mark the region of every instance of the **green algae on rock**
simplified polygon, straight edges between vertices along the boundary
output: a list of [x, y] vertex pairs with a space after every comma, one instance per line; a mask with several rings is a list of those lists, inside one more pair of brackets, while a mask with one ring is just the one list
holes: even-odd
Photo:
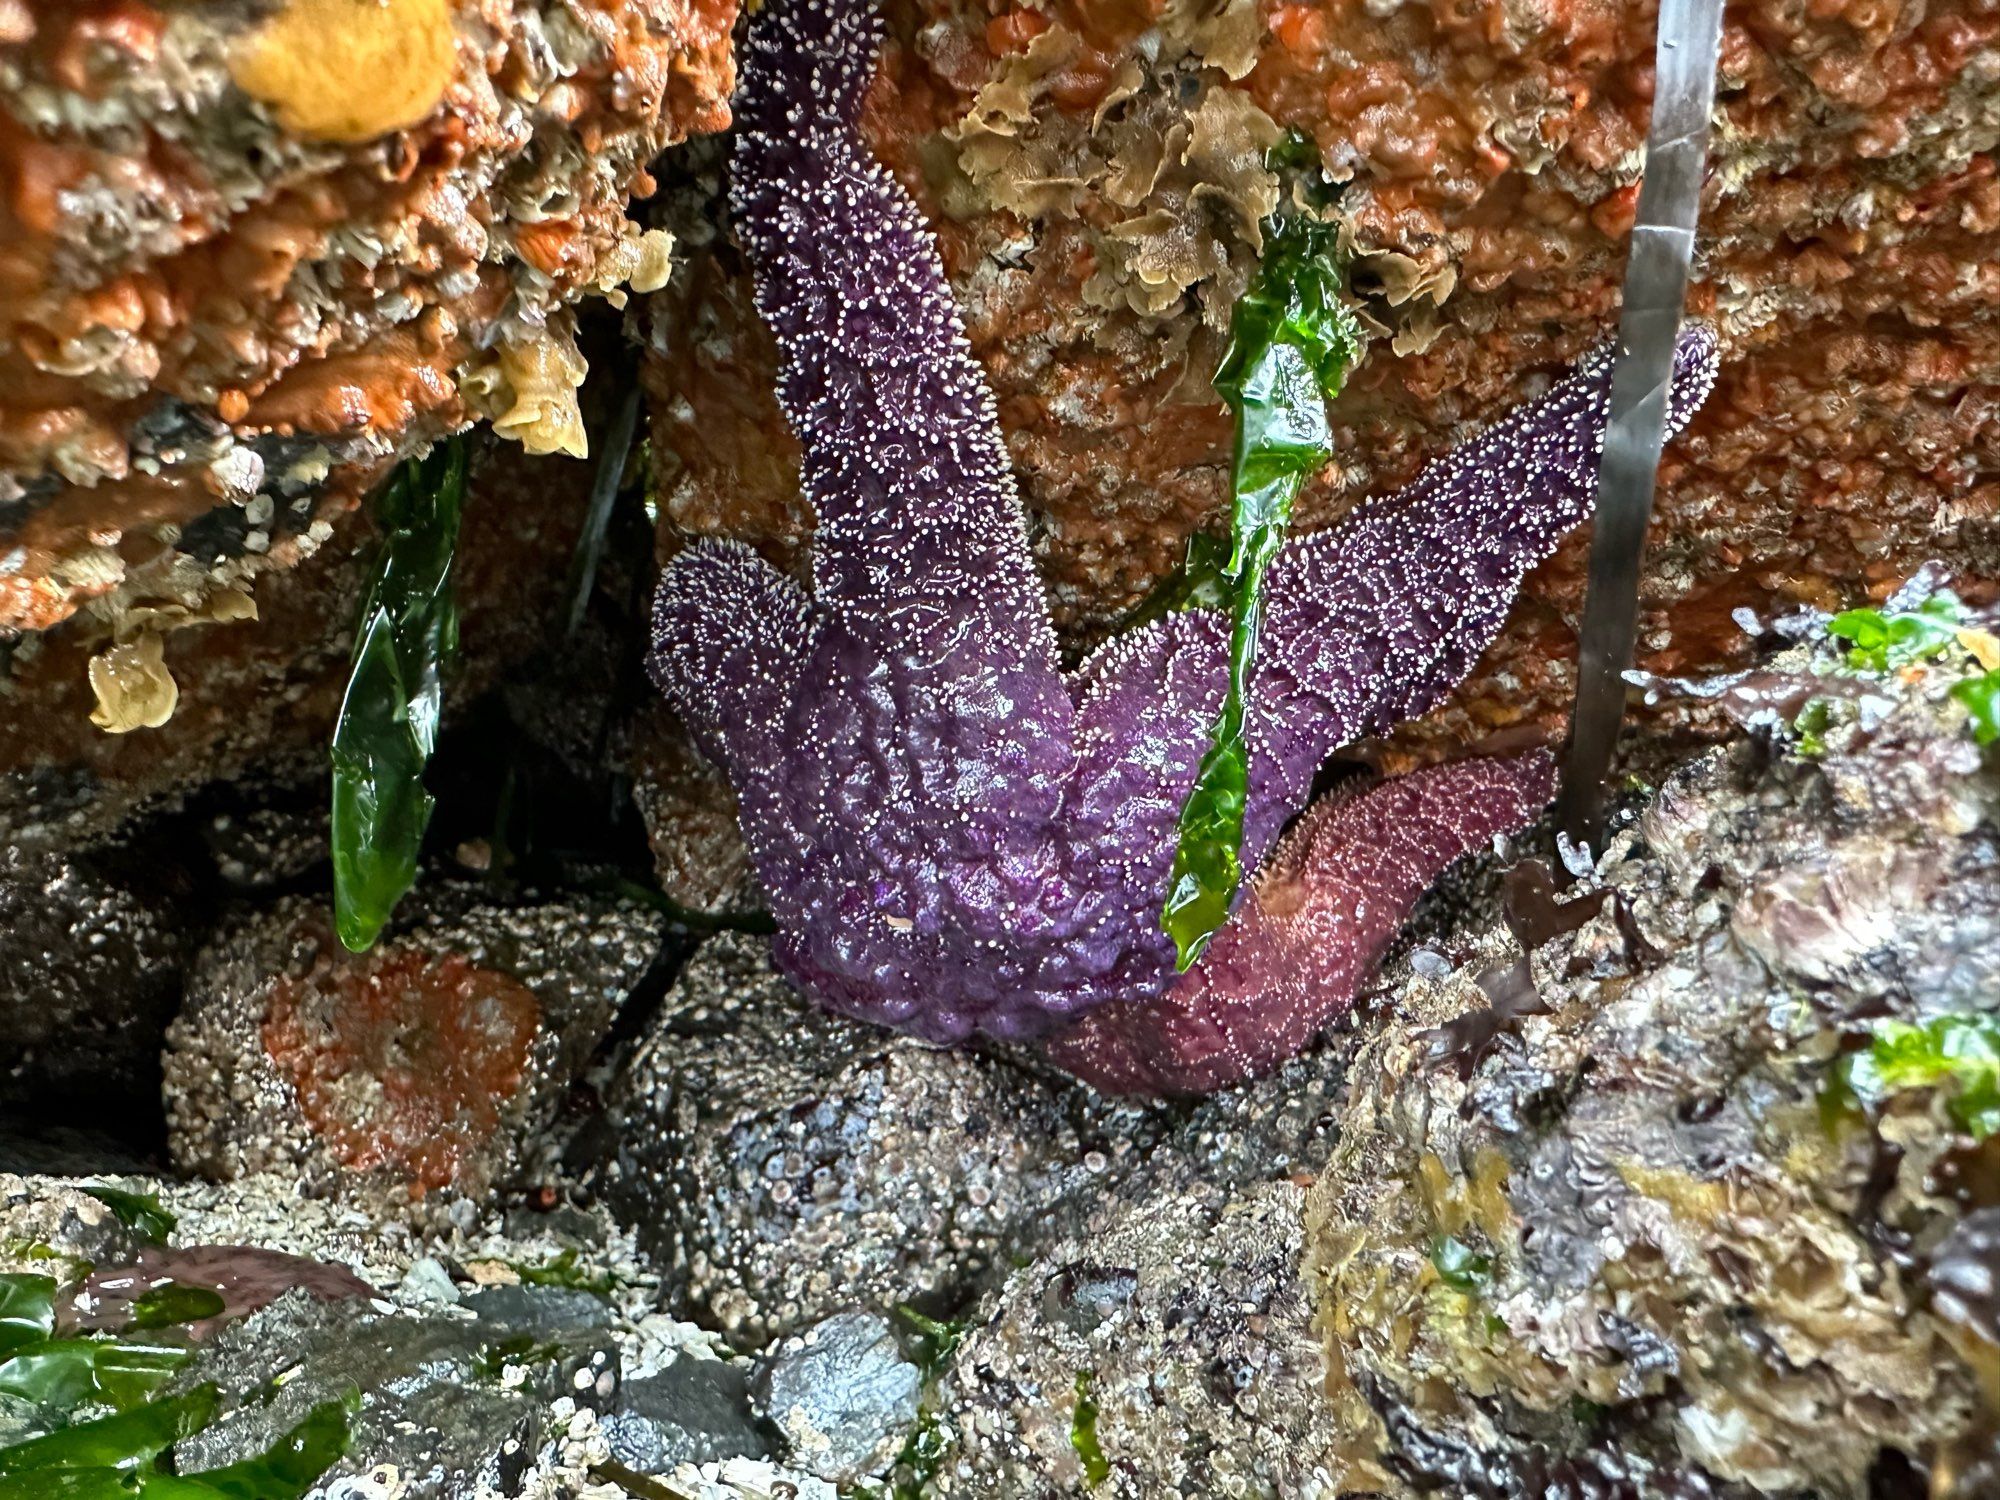
[[1950, 1120], [1978, 1142], [2000, 1131], [2000, 1016], [1989, 1014], [1945, 1014], [1919, 1025], [1887, 1018], [1872, 1024], [1863, 1050], [1844, 1055], [1829, 1081], [1826, 1100], [1849, 1101], [1874, 1109], [1896, 1095], [1912, 1091], [1939, 1092]]

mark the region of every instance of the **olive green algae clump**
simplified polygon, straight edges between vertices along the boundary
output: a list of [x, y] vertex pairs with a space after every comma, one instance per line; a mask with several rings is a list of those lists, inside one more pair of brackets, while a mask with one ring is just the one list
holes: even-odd
[[[1472, 1495], [1526, 1493], [1614, 1463], [1636, 1494], [1863, 1494], [1882, 1463], [1912, 1467], [1937, 1497], [2000, 1494], [1992, 1442], [2000, 1365], [2000, 1303], [1960, 1293], [2000, 1275], [1994, 1096], [2000, 1023], [2000, 777], [1961, 685], [1988, 672], [1984, 626], [1927, 607], [1922, 628], [1829, 635], [1821, 628], [1731, 687], [1727, 708], [1766, 730], [1680, 767], [1627, 823], [1574, 896], [1608, 887], [1609, 898], [1511, 923], [1543, 942], [1528, 955], [1500, 919], [1461, 931], [1413, 968], [1353, 1060], [1341, 1142], [1308, 1199], [1304, 1272], [1312, 1281], [1349, 1490], [1443, 1486]], [[1920, 656], [1877, 649], [1920, 633], [1938, 648]]]

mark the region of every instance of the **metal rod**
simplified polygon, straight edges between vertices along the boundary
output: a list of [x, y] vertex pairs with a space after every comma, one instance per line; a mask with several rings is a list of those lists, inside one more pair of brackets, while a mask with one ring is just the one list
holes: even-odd
[[1643, 179], [1625, 272], [1619, 353], [1599, 471], [1598, 496], [1580, 644], [1578, 687], [1558, 801], [1560, 827], [1574, 840], [1596, 844], [1600, 832], [1606, 786], [1626, 705], [1625, 673], [1631, 665], [1636, 637], [1639, 577], [1662, 449], [1675, 346], [1684, 308], [1704, 171], [1719, 47], [1722, 0], [1662, 0], [1659, 19], [1655, 91]]

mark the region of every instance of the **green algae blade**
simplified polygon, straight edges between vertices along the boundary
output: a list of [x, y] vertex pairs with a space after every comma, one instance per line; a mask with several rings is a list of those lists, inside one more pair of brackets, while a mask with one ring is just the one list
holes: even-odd
[[0, 1395], [12, 1396], [55, 1411], [67, 1412], [87, 1403], [101, 1403], [124, 1411], [148, 1401], [190, 1357], [186, 1349], [132, 1340], [79, 1339], [45, 1339], [13, 1348], [0, 1362]]
[[1082, 1467], [1087, 1488], [1095, 1489], [1110, 1476], [1111, 1464], [1103, 1452], [1098, 1433], [1099, 1410], [1091, 1394], [1092, 1376], [1089, 1371], [1078, 1372], [1075, 1381], [1075, 1398], [1070, 1433], [1071, 1445]]
[[17, 1348], [47, 1339], [53, 1327], [57, 1283], [52, 1277], [35, 1274], [0, 1274], [0, 1358]]
[[422, 778], [435, 745], [441, 706], [443, 668], [456, 651], [458, 622], [451, 581], [466, 479], [465, 444], [454, 438], [438, 444], [426, 458], [404, 464], [378, 498], [378, 514], [386, 537], [357, 624], [351, 675], [333, 736], [332, 843], [337, 931], [345, 947], [360, 952], [372, 946], [398, 901], [414, 882], [420, 848], [434, 805]]
[[142, 1239], [152, 1243], [163, 1243], [177, 1227], [177, 1217], [162, 1207], [157, 1195], [137, 1193], [99, 1183], [79, 1183], [79, 1190], [105, 1204], [120, 1222]]
[[1960, 682], [1952, 690], [1952, 697], [1968, 711], [1976, 743], [1985, 748], [2000, 742], [2000, 668]]
[[1271, 229], [1266, 257], [1234, 311], [1230, 343], [1213, 383], [1236, 416], [1230, 551], [1220, 570], [1232, 617], [1228, 692], [1183, 810], [1161, 927], [1176, 943], [1178, 969], [1185, 972], [1227, 918], [1242, 880], [1241, 847], [1248, 786], [1247, 694], [1262, 620], [1265, 575], [1285, 538], [1293, 503], [1305, 482], [1333, 456], [1328, 410], [1361, 348], [1361, 330], [1339, 298], [1344, 276], [1332, 225], [1297, 217]]
[[76, 1471], [98, 1475], [99, 1482], [124, 1482], [124, 1476], [151, 1464], [174, 1443], [202, 1429], [213, 1420], [220, 1398], [214, 1385], [201, 1385], [179, 1396], [59, 1430], [0, 1450], [0, 1500], [12, 1500], [13, 1494], [41, 1496], [54, 1486], [53, 1472]]
[[137, 1492], [147, 1500], [297, 1500], [311, 1490], [327, 1469], [347, 1452], [351, 1439], [351, 1421], [360, 1404], [359, 1392], [352, 1391], [343, 1399], [321, 1403], [264, 1454], [227, 1466], [187, 1476], [150, 1476]]
[[359, 1392], [319, 1405], [265, 1453], [227, 1466], [187, 1476], [168, 1472], [163, 1459], [173, 1444], [204, 1429], [215, 1418], [220, 1396], [214, 1385], [201, 1385], [179, 1396], [118, 1415], [65, 1429], [0, 1451], [0, 1500], [299, 1500], [350, 1447], [352, 1414], [359, 1409]]
[[133, 1301], [131, 1327], [140, 1330], [154, 1330], [203, 1321], [221, 1316], [226, 1310], [225, 1300], [211, 1288], [171, 1282], [145, 1292]]

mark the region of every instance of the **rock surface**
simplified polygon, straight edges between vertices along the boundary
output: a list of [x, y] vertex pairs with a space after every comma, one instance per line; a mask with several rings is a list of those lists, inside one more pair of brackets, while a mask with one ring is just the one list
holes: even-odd
[[96, 856], [40, 854], [12, 846], [0, 848], [0, 1109], [35, 1115], [44, 1120], [103, 1126], [121, 1114], [149, 1113], [145, 1101], [158, 1094], [160, 1041], [180, 1001], [183, 972], [192, 956], [193, 899], [185, 880], [129, 851]]
[[[20, 845], [59, 851], [102, 844], [142, 813], [175, 804], [200, 787], [219, 782], [256, 781], [258, 788], [324, 781], [325, 755], [348, 676], [352, 631], [372, 553], [374, 526], [358, 512], [337, 519], [334, 542], [288, 571], [259, 578], [252, 593], [258, 617], [167, 632], [161, 658], [179, 693], [172, 717], [158, 727], [111, 735], [95, 725], [89, 662], [103, 642], [81, 622], [0, 642], [0, 836]], [[448, 687], [447, 715], [548, 650], [567, 596], [566, 569], [584, 519], [590, 471], [566, 460], [497, 453], [499, 445], [471, 440], [471, 475], [455, 570], [455, 589], [461, 612], [461, 646]]]
[[[155, 1400], [213, 1384], [218, 1410], [173, 1444], [175, 1472], [189, 1476], [266, 1453], [310, 1412], [347, 1406], [348, 1443], [306, 1492], [309, 1500], [490, 1500], [619, 1493], [609, 1465], [701, 1500], [833, 1500], [831, 1486], [766, 1460], [770, 1440], [751, 1410], [743, 1367], [719, 1358], [703, 1333], [655, 1313], [656, 1284], [629, 1239], [601, 1220], [569, 1212], [529, 1218], [482, 1215], [468, 1225], [415, 1236], [407, 1226], [373, 1227], [325, 1201], [298, 1201], [287, 1178], [268, 1174], [219, 1188], [123, 1177], [112, 1184], [152, 1216], [136, 1229], [105, 1203], [57, 1179], [0, 1176], [0, 1269], [75, 1278], [92, 1258], [106, 1286], [135, 1255], [178, 1264], [294, 1265], [311, 1284], [372, 1285], [371, 1295], [321, 1300], [305, 1289], [236, 1304], [208, 1323], [171, 1324], [126, 1336], [179, 1362]], [[0, 1393], [0, 1448], [54, 1429], [62, 1418]], [[16, 1351], [11, 1343], [0, 1349], [0, 1379]], [[75, 1298], [75, 1280], [55, 1298], [60, 1309]], [[640, 1430], [652, 1436], [646, 1453], [630, 1443]], [[37, 1253], [21, 1260], [10, 1247], [33, 1244]]]
[[982, 1326], [960, 1344], [932, 1399], [943, 1452], [927, 1466], [939, 1494], [1000, 1497], [1078, 1492], [1125, 1496], [1304, 1495], [1336, 1471], [1322, 1393], [1326, 1375], [1306, 1283], [1300, 1277], [1302, 1189], [1279, 1183], [1234, 1198], [1197, 1190], [1130, 1206], [1103, 1232], [1059, 1242], [1009, 1278]]
[[537, 904], [498, 904], [471, 888], [422, 891], [372, 953], [353, 956], [340, 947], [322, 903], [290, 897], [220, 933], [194, 967], [186, 1006], [170, 1030], [166, 1080], [172, 1154], [181, 1168], [224, 1180], [284, 1167], [310, 1192], [339, 1194], [374, 1214], [415, 1211], [429, 1193], [474, 1202], [516, 1170], [660, 948], [660, 920], [636, 909], [573, 899]]
[[976, 1053], [938, 1050], [806, 1007], [770, 965], [765, 938], [723, 933], [705, 945], [688, 967], [609, 1093], [606, 1124], [584, 1144], [607, 1202], [638, 1227], [642, 1243], [684, 1284], [689, 1314], [743, 1348], [756, 1348], [852, 1306], [883, 1308], [914, 1299], [962, 1297], [1062, 1195], [1107, 1180], [1116, 1160], [1148, 1131], [1143, 1112], [1100, 1106], [1084, 1090]]
[[[1328, 1429], [1351, 1458], [1346, 1484], [1522, 1494], [1549, 1466], [1610, 1451], [1649, 1475], [1637, 1493], [1674, 1495], [1696, 1480], [1766, 1494], [1861, 1495], [1889, 1452], [1931, 1474], [1932, 1495], [1985, 1494], [1977, 1458], [1991, 1438], [1977, 1371], [1991, 1365], [1993, 1329], [1981, 1316], [1947, 1313], [1931, 1289], [1953, 1264], [1993, 1274], [1986, 1251], [1944, 1252], [1979, 1219], [1991, 1143], [1945, 1072], [1901, 1074], [1875, 1092], [1860, 1069], [1905, 1027], [1978, 1037], [2000, 1024], [2000, 777], [1975, 747], [1949, 689], [1975, 669], [1957, 650], [1882, 678], [1854, 671], [1822, 640], [1764, 666], [1739, 702], [1778, 724], [1776, 748], [1753, 740], [1697, 758], [1672, 774], [1601, 859], [1591, 882], [1614, 894], [1556, 914], [1529, 959], [1499, 921], [1454, 933], [1449, 972], [1408, 978], [1354, 1059], [1339, 1143], [1307, 1203], [1307, 1258], [1330, 1357]], [[1831, 722], [1804, 742], [1788, 725], [1817, 691]]]
[[676, 1361], [657, 1374], [624, 1383], [618, 1408], [602, 1422], [612, 1459], [641, 1474], [664, 1472], [682, 1464], [700, 1465], [735, 1458], [769, 1458], [774, 1446], [763, 1424], [755, 1419], [745, 1370], [740, 1362], [687, 1358]]
[[0, 408], [0, 630], [41, 631], [86, 609], [89, 629], [125, 640], [196, 617], [254, 573], [309, 557], [390, 459], [484, 414], [537, 452], [582, 450], [574, 391], [585, 370], [567, 308], [581, 298], [659, 284], [668, 245], [626, 217], [628, 196], [651, 190], [645, 165], [668, 142], [727, 123], [732, 0], [624, 0], [607, 6], [507, 3], [466, 9], [435, 0], [287, 0], [254, 7], [11, 8], [2, 45], [0, 140], [22, 186], [1, 208], [0, 349], [10, 373]]
[[775, 1345], [759, 1372], [753, 1391], [760, 1410], [782, 1435], [792, 1463], [835, 1483], [877, 1471], [898, 1449], [919, 1415], [920, 1371], [903, 1354], [889, 1319], [874, 1312], [854, 1311], [836, 1314]]
[[672, 1273], [684, 1313], [749, 1351], [851, 1308], [957, 1310], [997, 1282], [1010, 1258], [1036, 1255], [1050, 1242], [1099, 1231], [1127, 1205], [1190, 1191], [1231, 1192], [1312, 1169], [1325, 1158], [1344, 1085], [1344, 1050], [1335, 1044], [1299, 1057], [1262, 1082], [1176, 1108], [1104, 1100], [1023, 1058], [986, 1051], [943, 1052], [805, 1006], [771, 964], [767, 938], [722, 933], [700, 948], [607, 1092], [605, 1117], [574, 1140], [575, 1165]]

